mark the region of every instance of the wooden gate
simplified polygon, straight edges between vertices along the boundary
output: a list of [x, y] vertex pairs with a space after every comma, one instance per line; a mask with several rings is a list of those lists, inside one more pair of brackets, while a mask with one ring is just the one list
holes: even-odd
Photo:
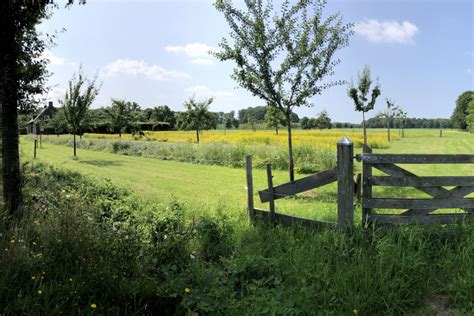
[[[378, 223], [401, 224], [451, 224], [473, 222], [474, 198], [466, 198], [466, 196], [474, 192], [474, 176], [418, 176], [404, 169], [396, 164], [474, 164], [474, 155], [427, 155], [405, 154], [368, 154], [357, 155], [357, 160], [363, 162], [363, 192], [362, 209], [363, 223], [366, 224], [374, 222]], [[431, 198], [415, 198], [411, 199], [393, 198], [374, 198], [372, 194], [372, 186], [405, 187], [413, 187], [433, 197]], [[375, 209], [400, 209], [405, 210], [399, 214], [377, 214], [372, 211]], [[430, 214], [437, 209], [463, 209], [465, 213], [435, 214]], [[373, 168], [380, 170], [389, 176], [372, 176]], [[450, 190], [444, 187], [455, 187]]]
[[[354, 193], [357, 192], [353, 176], [354, 169], [353, 164], [353, 143], [345, 136], [337, 145], [337, 167], [323, 172], [311, 175], [301, 179], [276, 186], [273, 185], [273, 180], [271, 164], [267, 164], [267, 176], [268, 188], [258, 192], [262, 203], [269, 203], [269, 211], [254, 208], [252, 165], [252, 156], [247, 156], [246, 160], [247, 182], [248, 214], [251, 221], [254, 221], [256, 217], [260, 217], [266, 220], [286, 225], [293, 224], [298, 224], [312, 227], [319, 226], [337, 226], [345, 228], [352, 226], [354, 209], [353, 200]], [[310, 190], [338, 181], [338, 223], [313, 220], [277, 213], [275, 211], [275, 200], [290, 196]]]

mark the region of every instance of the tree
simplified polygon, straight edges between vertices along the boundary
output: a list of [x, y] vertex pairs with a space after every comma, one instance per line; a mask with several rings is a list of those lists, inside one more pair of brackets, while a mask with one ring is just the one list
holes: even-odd
[[233, 43], [224, 38], [219, 46], [222, 50], [212, 54], [222, 61], [232, 60], [236, 64], [232, 77], [239, 85], [265, 101], [267, 106], [278, 107], [284, 114], [287, 122], [289, 158], [289, 169], [290, 181], [294, 181], [294, 167], [291, 128], [291, 115], [293, 107], [310, 106], [309, 99], [319, 94], [325, 89], [335, 85], [343, 84], [343, 80], [321, 84], [324, 78], [334, 73], [334, 68], [340, 61], [334, 58], [335, 52], [348, 44], [349, 37], [352, 33], [350, 24], [343, 25], [340, 13], [334, 14], [323, 20], [324, 2], [313, 0], [300, 0], [290, 7], [290, 0], [283, 1], [279, 15], [273, 11], [272, 1], [268, 1], [265, 6], [261, 0], [245, 0], [246, 11], [237, 9], [230, 0], [217, 0], [215, 6], [218, 11], [222, 12], [231, 29], [230, 35]]
[[455, 108], [451, 117], [453, 128], [464, 130], [467, 128], [467, 124], [466, 120], [467, 110], [468, 105], [471, 100], [474, 99], [474, 91], [464, 91], [457, 99]]
[[401, 133], [400, 134], [403, 139], [404, 136], [404, 127], [406, 123], [407, 117], [407, 112], [404, 111], [400, 108], [399, 107], [396, 116], [397, 117], [399, 121], [399, 125]]
[[77, 75], [75, 73], [69, 82], [68, 87], [63, 100], [60, 100], [60, 103], [63, 107], [65, 116], [73, 134], [74, 140], [74, 157], [76, 157], [76, 137], [77, 133], [82, 131], [86, 123], [87, 113], [90, 106], [99, 92], [100, 87], [96, 87], [96, 82], [97, 76], [91, 81], [86, 78], [82, 72], [81, 66]]
[[330, 129], [332, 126], [331, 119], [330, 119], [328, 114], [327, 111], [323, 110], [316, 119], [315, 122], [315, 127], [319, 129]]
[[121, 138], [121, 134], [126, 131], [127, 128], [131, 126], [132, 122], [132, 104], [123, 100], [112, 99], [112, 106], [105, 109], [105, 111], [110, 121], [110, 128], [113, 133], [119, 134], [119, 138]]
[[310, 121], [308, 117], [306, 117], [306, 116], [302, 118], [300, 122], [301, 122], [301, 128], [304, 129], [310, 129], [309, 121]]
[[174, 112], [166, 105], [162, 105], [154, 108], [151, 117], [151, 119], [156, 121], [157, 122], [164, 122], [169, 123], [171, 128], [174, 128], [176, 124], [176, 120]]
[[472, 98], [468, 105], [467, 112], [467, 123], [469, 128], [469, 132], [474, 133], [474, 98]]
[[44, 43], [38, 35], [36, 25], [47, 16], [47, 8], [50, 1], [40, 0], [33, 5], [24, 1], [0, 1], [0, 36], [1, 40], [0, 51], [0, 121], [1, 133], [0, 137], [1, 151], [1, 188], [5, 210], [11, 215], [16, 214], [21, 201], [21, 182], [19, 158], [18, 118], [18, 106], [22, 106], [24, 100], [28, 98], [29, 94], [35, 86], [34, 82], [40, 83], [45, 71], [45, 67], [30, 67], [36, 64], [44, 64], [36, 58], [44, 51]]
[[268, 127], [275, 128], [276, 135], [278, 135], [278, 130], [280, 126], [286, 126], [287, 122], [285, 117], [281, 110], [278, 108], [272, 107], [268, 107], [268, 108], [265, 115], [265, 122], [267, 126]]
[[64, 133], [68, 131], [68, 123], [65, 115], [64, 108], [59, 108], [52, 118], [48, 121], [47, 126], [49, 128], [53, 129], [57, 135]]
[[364, 145], [367, 146], [367, 138], [365, 117], [365, 113], [373, 109], [377, 98], [381, 93], [379, 84], [377, 83], [373, 89], [372, 89], [370, 102], [368, 102], [368, 96], [372, 83], [370, 69], [368, 65], [366, 65], [361, 73], [358, 74], [358, 85], [356, 88], [352, 83], [349, 88], [348, 95], [354, 102], [356, 111], [362, 112], [363, 116]]
[[257, 120], [255, 116], [250, 112], [248, 113], [247, 114], [245, 120], [251, 127], [254, 132], [256, 131], [256, 125], [258, 121]]
[[399, 111], [399, 107], [395, 105], [393, 101], [387, 98], [386, 100], [387, 108], [383, 115], [385, 117], [387, 126], [387, 139], [389, 143], [391, 141], [390, 136], [390, 129], [393, 119], [398, 116]]
[[216, 119], [209, 110], [209, 106], [213, 101], [213, 97], [200, 101], [196, 101], [194, 96], [186, 101], [184, 105], [186, 109], [186, 112], [182, 113], [181, 121], [180, 124], [182, 129], [194, 129], [196, 132], [197, 143], [201, 142], [199, 134], [203, 129], [207, 129], [211, 127]]

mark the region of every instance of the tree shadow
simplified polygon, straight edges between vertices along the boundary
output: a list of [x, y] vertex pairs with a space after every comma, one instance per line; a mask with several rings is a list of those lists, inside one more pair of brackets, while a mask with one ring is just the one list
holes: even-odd
[[79, 163], [92, 165], [95, 166], [100, 167], [117, 166], [121, 166], [122, 164], [123, 163], [119, 161], [105, 160], [82, 160], [84, 161], [79, 161]]

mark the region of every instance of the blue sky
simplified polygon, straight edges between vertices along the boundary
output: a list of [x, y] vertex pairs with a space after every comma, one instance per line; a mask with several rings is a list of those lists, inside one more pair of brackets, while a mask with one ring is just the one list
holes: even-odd
[[[214, 96], [215, 100], [211, 107], [213, 111], [230, 111], [265, 103], [239, 87], [230, 77], [233, 67], [231, 62], [221, 62], [206, 53], [210, 49], [216, 49], [221, 39], [228, 36], [229, 30], [222, 15], [216, 11], [211, 0], [89, 0], [85, 6], [75, 5], [68, 9], [61, 8], [55, 11], [54, 15], [40, 26], [40, 31], [49, 33], [66, 29], [58, 34], [56, 46], [49, 49], [46, 54], [51, 61], [49, 68], [53, 74], [48, 82], [53, 88], [48, 97], [56, 103], [58, 98], [63, 96], [68, 80], [81, 64], [89, 77], [97, 73], [102, 85], [101, 92], [92, 107], [108, 106], [112, 97], [138, 102], [143, 108], [166, 104], [176, 111], [183, 110], [183, 102], [194, 94], [199, 98]], [[344, 16], [344, 21], [355, 23], [355, 34], [350, 40], [350, 45], [337, 54], [342, 61], [335, 69], [334, 79], [357, 80], [357, 74], [366, 64], [370, 65], [373, 77], [380, 77], [382, 93], [371, 116], [385, 108], [385, 97], [390, 98], [407, 111], [410, 117], [449, 117], [459, 94], [474, 87], [474, 0], [414, 0], [410, 1], [378, 0], [329, 0], [325, 12], [331, 14], [340, 11]], [[295, 109], [300, 116], [313, 116], [325, 109], [334, 121], [360, 122], [361, 118], [346, 94], [347, 86], [339, 86], [325, 91], [311, 100], [315, 107]], [[243, 1], [233, 1], [241, 5]]]

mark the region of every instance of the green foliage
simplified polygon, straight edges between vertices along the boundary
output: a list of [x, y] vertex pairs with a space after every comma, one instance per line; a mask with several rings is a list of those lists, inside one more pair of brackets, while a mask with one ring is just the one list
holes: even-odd
[[363, 314], [434, 314], [438, 310], [430, 310], [433, 293], [446, 297], [453, 314], [468, 315], [474, 313], [474, 256], [474, 235], [472, 230], [458, 227], [446, 235], [435, 230], [405, 227], [390, 231], [367, 231], [359, 227], [348, 233], [330, 229], [314, 231], [299, 227], [291, 229], [260, 224], [253, 226], [242, 224], [243, 216], [227, 218], [223, 216], [199, 218], [195, 223], [187, 216], [189, 208], [173, 199], [159, 206], [144, 204], [125, 190], [116, 187], [109, 182], [99, 181], [40, 165], [25, 168], [24, 201], [25, 217], [14, 225], [0, 224], [0, 305], [4, 314], [224, 314], [310, 314], [316, 311], [322, 315]]
[[213, 102], [213, 98], [206, 99], [201, 101], [196, 101], [194, 96], [185, 102], [184, 107], [185, 105], [186, 111], [179, 118], [179, 123], [180, 129], [187, 130], [192, 129], [196, 130], [197, 141], [199, 144], [199, 132], [205, 129], [216, 128], [217, 123], [217, 119], [215, 115], [209, 111], [209, 105]]
[[235, 61], [235, 66], [232, 77], [239, 85], [264, 101], [267, 106], [277, 107], [285, 114], [289, 132], [288, 136], [290, 181], [294, 180], [294, 169], [291, 133], [291, 115], [293, 107], [310, 106], [309, 99], [330, 87], [343, 84], [343, 80], [322, 83], [325, 78], [332, 75], [339, 60], [335, 58], [335, 52], [348, 45], [349, 38], [352, 34], [351, 24], [343, 24], [341, 15], [337, 13], [323, 19], [323, 13], [326, 3], [312, 0], [299, 1], [290, 7], [290, 0], [284, 1], [278, 15], [274, 10], [272, 1], [265, 2], [256, 0], [245, 1], [245, 10], [241, 10], [232, 4], [232, 0], [217, 0], [215, 4], [216, 9], [223, 14], [231, 30], [230, 35], [232, 43], [224, 38], [220, 44], [221, 51], [212, 53], [221, 61]]
[[112, 106], [104, 109], [104, 111], [108, 117], [110, 124], [110, 128], [113, 133], [118, 133], [120, 137], [123, 132], [130, 131], [134, 134], [140, 134], [141, 131], [138, 123], [140, 119], [140, 108], [138, 104], [134, 102], [130, 102], [123, 100], [112, 99]]
[[328, 129], [332, 128], [332, 124], [328, 114], [325, 110], [319, 114], [317, 118], [313, 118], [303, 117], [301, 121], [301, 128], [304, 129]]
[[363, 116], [364, 140], [364, 144], [367, 145], [367, 137], [365, 121], [365, 113], [371, 110], [375, 107], [375, 103], [377, 98], [381, 93], [379, 84], [377, 83], [372, 90], [371, 94], [371, 98], [369, 102], [368, 96], [372, 83], [370, 68], [367, 64], [362, 71], [362, 72], [358, 74], [358, 85], [356, 88], [352, 83], [348, 91], [348, 96], [353, 100], [355, 107], [356, 111], [362, 112]]
[[466, 113], [467, 113], [466, 120], [469, 128], [469, 132], [474, 133], [474, 96], [469, 103], [468, 106]]
[[90, 106], [99, 92], [100, 88], [96, 86], [96, 77], [91, 81], [86, 78], [83, 73], [80, 66], [78, 73], [73, 75], [72, 79], [68, 82], [68, 88], [63, 99], [59, 101], [63, 108], [65, 117], [73, 133], [76, 134], [84, 129], [86, 121], [88, 110]]
[[466, 120], [467, 113], [467, 109], [469, 104], [474, 98], [474, 91], [464, 91], [457, 99], [455, 108], [451, 117], [453, 128], [461, 129], [462, 130], [466, 130], [468, 126], [468, 122]]
[[[288, 162], [288, 153], [282, 146], [271, 144], [263, 146], [240, 144], [210, 143], [205, 143], [198, 145], [190, 143], [177, 143], [173, 144], [162, 142], [158, 143], [150, 142], [92, 140], [84, 139], [77, 142], [77, 147], [97, 151], [104, 151], [124, 155], [176, 161], [210, 165], [218, 165], [232, 167], [243, 167], [246, 155], [253, 155], [254, 167], [259, 168], [265, 168], [267, 162], [271, 159], [273, 168], [277, 170], [287, 170]], [[302, 173], [313, 173], [323, 171], [335, 167], [336, 158], [334, 150], [302, 144], [295, 147], [295, 160], [298, 164], [298, 171]], [[43, 136], [43, 142], [73, 147], [73, 141], [62, 137]]]
[[267, 127], [270, 127], [275, 129], [276, 130], [276, 134], [278, 134], [278, 131], [279, 127], [284, 126], [287, 124], [286, 119], [283, 113], [279, 108], [273, 107], [267, 107], [267, 109], [265, 115], [265, 122]]
[[150, 119], [155, 121], [158, 122], [165, 122], [169, 123], [171, 128], [175, 128], [174, 127], [176, 123], [176, 120], [174, 112], [166, 105], [162, 105], [164, 106], [160, 106], [153, 108], [152, 113]]

